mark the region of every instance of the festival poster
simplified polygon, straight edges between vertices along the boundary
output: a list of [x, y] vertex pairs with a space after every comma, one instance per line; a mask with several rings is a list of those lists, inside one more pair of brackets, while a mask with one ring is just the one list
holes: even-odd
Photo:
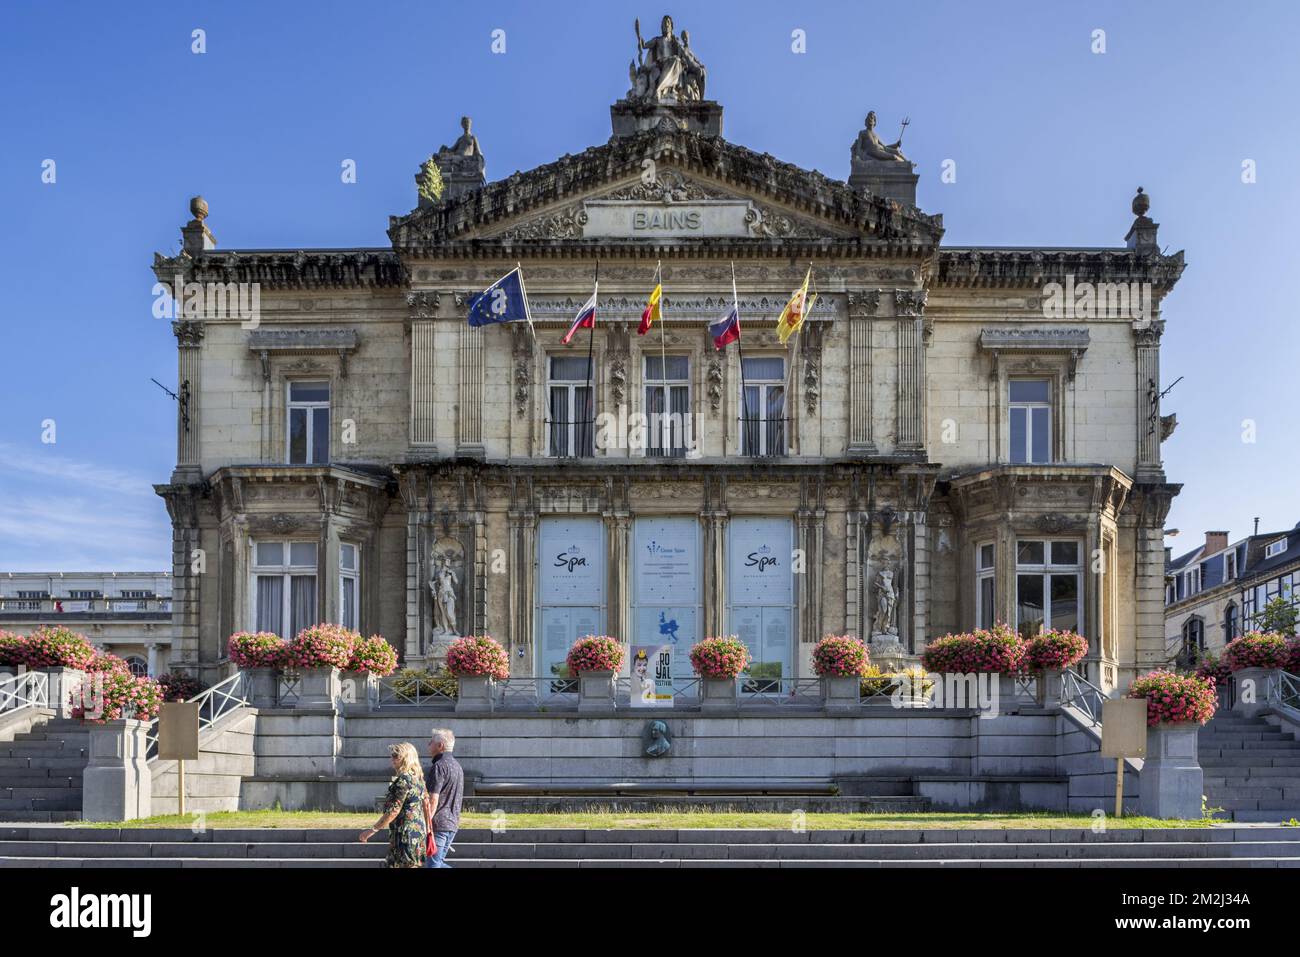
[[630, 703], [632, 707], [673, 707], [673, 676], [672, 672], [673, 646], [669, 645], [633, 645], [631, 649], [631, 684]]

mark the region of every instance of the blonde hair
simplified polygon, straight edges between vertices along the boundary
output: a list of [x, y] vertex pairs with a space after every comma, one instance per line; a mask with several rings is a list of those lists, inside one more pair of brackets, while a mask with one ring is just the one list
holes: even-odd
[[418, 753], [414, 746], [409, 741], [398, 744], [390, 745], [390, 754], [399, 758], [396, 770], [398, 774], [409, 772], [418, 776], [423, 774]]

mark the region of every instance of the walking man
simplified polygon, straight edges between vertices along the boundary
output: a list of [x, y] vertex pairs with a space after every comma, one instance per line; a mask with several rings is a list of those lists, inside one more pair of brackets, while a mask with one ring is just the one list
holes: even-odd
[[428, 809], [426, 817], [437, 848], [426, 859], [425, 866], [431, 868], [450, 868], [445, 859], [458, 829], [464, 786], [463, 769], [454, 757], [455, 735], [450, 729], [436, 728], [431, 733], [429, 748], [432, 761], [426, 776], [426, 805]]

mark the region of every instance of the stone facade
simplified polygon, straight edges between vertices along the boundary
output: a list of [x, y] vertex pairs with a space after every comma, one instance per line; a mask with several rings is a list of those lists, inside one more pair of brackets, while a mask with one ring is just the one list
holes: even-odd
[[[181, 394], [176, 472], [159, 490], [174, 525], [174, 663], [214, 680], [229, 670], [223, 644], [310, 576], [316, 584], [272, 611], [285, 632], [301, 598], [321, 621], [350, 617], [364, 633], [384, 633], [411, 664], [437, 661], [448, 634], [435, 631], [431, 578], [444, 561], [454, 572], [458, 633], [491, 633], [506, 643], [518, 674], [545, 674], [564, 629], [584, 626], [650, 645], [639, 537], [686, 518], [688, 588], [679, 598], [691, 638], [737, 631], [772, 638], [782, 679], [808, 675], [811, 644], [826, 633], [872, 634], [882, 569], [895, 576], [887, 636], [912, 656], [932, 637], [997, 618], [1035, 630], [1021, 588], [1058, 596], [1050, 616], [1090, 637], [1089, 677], [1111, 688], [1164, 659], [1162, 527], [1173, 494], [1160, 465], [1159, 364], [1162, 301], [1183, 270], [1182, 254], [1162, 255], [1143, 202], [1125, 246], [1110, 248], [946, 248], [941, 218], [914, 207], [915, 176], [888, 196], [871, 193], [867, 169], [853, 186], [723, 141], [717, 103], [620, 101], [610, 142], [500, 181], [459, 187], [389, 222], [390, 246], [381, 249], [219, 250], [198, 200], [179, 256], [154, 260], [159, 282], [205, 291], [250, 283], [261, 295], [257, 317], [217, 313], [210, 298], [175, 321]], [[664, 358], [685, 358], [680, 383], [693, 449], [679, 457], [600, 440], [588, 454], [557, 456], [552, 359], [591, 355], [596, 416], [647, 413], [647, 378]], [[584, 557], [598, 567], [588, 615], [550, 615], [543, 575], [555, 556], [539, 554], [555, 529], [591, 531]], [[780, 359], [760, 426], [769, 443], [745, 442], [740, 350], [715, 351], [706, 327], [731, 307], [734, 277], [745, 360]], [[754, 529], [777, 535], [782, 581], [771, 613], [739, 601], [736, 552]], [[469, 327], [467, 300], [521, 263], [533, 322]], [[1051, 306], [1054, 285], [1146, 289], [1151, 307], [1145, 315], [1059, 315]], [[309, 383], [328, 399], [326, 454], [294, 463], [293, 423], [315, 414], [293, 404], [293, 383]], [[774, 321], [811, 264], [818, 297], [802, 330], [783, 347]], [[279, 585], [259, 583], [259, 543], [315, 545]], [[598, 323], [565, 346], [560, 339], [592, 288], [599, 265]], [[636, 325], [661, 263], [665, 319], [643, 338]], [[1010, 394], [1021, 381], [1046, 389], [1047, 401], [1030, 412]], [[429, 160], [459, 170], [453, 146]], [[463, 153], [482, 160], [477, 138]]]

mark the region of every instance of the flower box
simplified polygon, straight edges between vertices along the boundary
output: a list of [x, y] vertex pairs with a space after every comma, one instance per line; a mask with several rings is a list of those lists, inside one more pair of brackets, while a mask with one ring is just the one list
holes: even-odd
[[494, 710], [496, 693], [495, 688], [495, 679], [489, 675], [462, 675], [457, 675], [457, 695], [455, 707], [456, 712], [490, 712]]
[[1233, 671], [1234, 695], [1232, 711], [1246, 717], [1253, 717], [1268, 706], [1269, 690], [1278, 682], [1281, 672], [1280, 668], [1245, 667]]
[[580, 712], [613, 710], [615, 706], [616, 671], [610, 670], [583, 670], [578, 673], [579, 683], [579, 695], [578, 708]]
[[342, 688], [339, 668], [332, 666], [326, 667], [303, 667], [296, 669], [298, 681], [296, 707], [303, 709], [315, 708], [335, 709], [342, 699]]
[[857, 675], [840, 676], [823, 674], [820, 678], [823, 706], [829, 712], [848, 712], [857, 711], [861, 706], [861, 676]]
[[738, 709], [739, 699], [739, 678], [722, 678], [702, 677], [700, 683], [700, 706], [702, 711], [731, 711]]
[[1201, 818], [1204, 775], [1198, 761], [1198, 733], [1200, 722], [1194, 720], [1174, 723], [1162, 722], [1148, 726], [1146, 752], [1139, 778], [1139, 808], [1144, 816], [1162, 819], [1192, 820]]

